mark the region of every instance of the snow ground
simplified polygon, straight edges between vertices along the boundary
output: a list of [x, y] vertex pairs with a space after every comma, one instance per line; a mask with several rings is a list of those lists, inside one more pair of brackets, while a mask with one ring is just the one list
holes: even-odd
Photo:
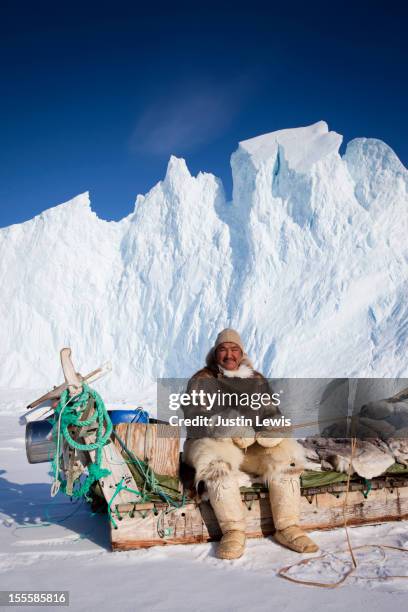
[[[70, 609], [79, 611], [120, 609], [124, 611], [137, 610], [169, 611], [178, 610], [268, 610], [274, 607], [292, 612], [309, 609], [330, 611], [343, 609], [349, 605], [355, 609], [370, 608], [371, 612], [381, 611], [403, 605], [408, 588], [408, 579], [383, 579], [391, 574], [408, 575], [407, 556], [402, 552], [388, 552], [385, 558], [379, 549], [357, 551], [358, 571], [340, 587], [333, 590], [293, 584], [276, 575], [281, 567], [299, 561], [302, 557], [275, 544], [271, 538], [249, 541], [245, 555], [237, 561], [220, 561], [215, 556], [215, 544], [180, 546], [125, 552], [110, 553], [107, 517], [92, 514], [87, 504], [72, 503], [61, 494], [51, 500], [49, 493], [51, 481], [48, 464], [28, 465], [25, 454], [24, 426], [20, 425], [18, 418], [27, 403], [42, 394], [43, 390], [0, 391], [0, 412], [2, 425], [0, 431], [0, 589], [31, 590], [70, 590]], [[311, 534], [327, 557], [291, 573], [299, 578], [321, 581], [336, 580], [347, 567], [348, 555], [337, 552], [346, 549], [344, 529], [315, 533]], [[350, 528], [352, 545], [380, 543], [408, 548], [408, 522]], [[143, 405], [152, 411], [152, 405], [147, 396], [132, 402], [131, 398], [113, 398], [107, 405]], [[374, 576], [381, 580], [366, 580]]]

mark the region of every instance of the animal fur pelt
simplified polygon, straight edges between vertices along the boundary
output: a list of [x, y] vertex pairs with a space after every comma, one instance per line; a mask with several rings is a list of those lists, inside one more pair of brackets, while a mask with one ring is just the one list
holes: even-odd
[[[308, 450], [313, 451], [323, 469], [330, 469], [342, 472], [348, 473], [351, 464], [352, 473], [357, 473], [358, 475], [369, 479], [384, 473], [395, 461], [394, 457], [385, 443], [380, 440], [371, 441], [363, 440], [357, 440], [356, 447], [352, 458], [351, 455], [351, 444], [350, 439], [340, 438], [334, 438], [316, 437], [298, 441]], [[312, 459], [309, 453], [307, 458]]]
[[[310, 467], [311, 462], [323, 469], [332, 469], [347, 473], [350, 468], [350, 459], [352, 471], [365, 478], [370, 478], [381, 475], [392, 465], [396, 462], [408, 466], [408, 389], [404, 390], [393, 397], [371, 402], [362, 406], [358, 414], [353, 417], [349, 432], [350, 438], [344, 438], [344, 424], [334, 424], [324, 430], [322, 437], [312, 437], [300, 441], [305, 448]], [[355, 437], [357, 442], [353, 458], [351, 460], [351, 446], [350, 437]]]

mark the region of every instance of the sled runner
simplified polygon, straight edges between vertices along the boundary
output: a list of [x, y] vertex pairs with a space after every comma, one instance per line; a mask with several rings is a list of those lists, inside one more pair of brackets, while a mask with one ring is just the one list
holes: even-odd
[[[87, 385], [87, 381], [101, 375], [107, 368], [100, 368], [83, 378], [72, 365], [70, 349], [62, 349], [61, 361], [65, 379], [64, 383], [28, 406], [32, 414], [33, 409], [44, 410], [44, 402], [59, 399], [58, 406], [47, 405], [46, 411], [47, 416], [55, 410], [52, 420], [54, 444], [52, 453], [54, 472], [53, 495], [60, 490], [73, 497], [83, 495], [92, 502], [93, 508], [108, 512], [112, 550], [125, 550], [160, 545], [195, 543], [219, 539], [221, 535], [216, 519], [209, 503], [198, 498], [193, 486], [194, 472], [180, 461], [180, 432], [178, 428], [162, 423], [123, 423], [112, 426], [101, 397]], [[345, 517], [349, 525], [408, 519], [408, 468], [395, 464], [384, 474], [369, 481], [359, 477], [353, 478], [349, 483], [346, 508], [344, 502], [347, 489], [347, 475], [336, 471], [306, 472], [301, 477], [301, 526], [306, 529], [330, 529], [343, 526]], [[274, 528], [267, 490], [257, 483], [250, 487], [241, 487], [241, 495], [246, 513], [246, 532], [249, 537], [263, 537], [273, 534]]]

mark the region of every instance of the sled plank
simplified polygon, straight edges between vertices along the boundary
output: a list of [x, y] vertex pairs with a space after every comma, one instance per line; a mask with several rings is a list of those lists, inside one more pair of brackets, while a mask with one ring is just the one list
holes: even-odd
[[[116, 490], [117, 486], [123, 478], [123, 485], [137, 491], [138, 489], [126, 462], [111, 439], [102, 449], [102, 455], [101, 468], [110, 470], [111, 473], [98, 481], [105, 500], [109, 503]], [[113, 506], [133, 501], [140, 501], [138, 496], [134, 493], [122, 489], [114, 498]], [[86, 433], [82, 437], [87, 445], [95, 441], [95, 432], [83, 432], [84, 427], [79, 433]], [[91, 400], [83, 416], [82, 420], [88, 419], [91, 413], [91, 411], [95, 409], [93, 400]], [[89, 455], [92, 462], [96, 461], [96, 450], [89, 451]]]
[[[178, 427], [174, 427], [164, 424], [123, 423], [115, 426], [115, 431], [124, 442], [129, 450], [133, 453], [140, 459], [149, 463], [149, 465], [156, 473], [173, 477], [178, 477], [179, 473], [179, 469], [180, 435]], [[115, 445], [120, 449], [119, 441], [115, 441]]]
[[[119, 482], [124, 477], [123, 484], [132, 489], [139, 490], [128, 467], [123, 458], [118, 451], [114, 444], [111, 442], [102, 448], [102, 458], [101, 467], [110, 470], [111, 474], [103, 478], [98, 481], [106, 501], [109, 503], [114, 493]], [[139, 500], [137, 495], [128, 491], [122, 490], [116, 496], [113, 505], [115, 505]], [[95, 460], [96, 451], [90, 451], [89, 454], [93, 463]], [[87, 443], [93, 441], [87, 437], [85, 439]]]
[[[348, 524], [355, 525], [373, 522], [380, 522], [408, 518], [408, 497], [403, 488], [398, 488], [391, 491], [385, 488], [370, 492], [366, 500], [360, 491], [348, 492], [348, 502], [345, 513]], [[311, 503], [302, 497], [302, 507], [301, 524], [308, 529], [327, 529], [333, 527], [339, 527], [344, 524], [343, 509], [345, 492], [338, 497], [328, 493], [314, 495]]]
[[[123, 517], [116, 529], [111, 529], [111, 542], [113, 550], [126, 550], [161, 545], [196, 543], [217, 540], [221, 535], [218, 523], [209, 503], [203, 501], [200, 505], [190, 502], [182, 508], [165, 513], [166, 506], [162, 504], [155, 504], [158, 515], [154, 515], [152, 511], [144, 518], [136, 511], [131, 519], [128, 508], [123, 507]], [[349, 491], [346, 517], [349, 525], [367, 524], [408, 518], [408, 487], [401, 487], [390, 490], [385, 488], [371, 491], [366, 500], [361, 491]], [[330, 493], [323, 493], [301, 498], [301, 526], [306, 529], [330, 529], [343, 526], [344, 522], [343, 514], [344, 492], [338, 497]], [[263, 537], [273, 534], [274, 528], [268, 497], [259, 497], [245, 503], [246, 513], [246, 532], [248, 537]], [[165, 528], [168, 535], [159, 537]]]

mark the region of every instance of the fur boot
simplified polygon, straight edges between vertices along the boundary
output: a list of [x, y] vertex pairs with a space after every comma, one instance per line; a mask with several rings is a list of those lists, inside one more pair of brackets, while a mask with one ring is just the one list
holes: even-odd
[[242, 466], [244, 471], [262, 476], [269, 489], [269, 496], [272, 514], [276, 531], [275, 538], [283, 545], [298, 552], [314, 552], [319, 549], [314, 542], [307, 536], [299, 526], [300, 508], [300, 475], [304, 469], [305, 457], [304, 449], [293, 439], [287, 438], [272, 447], [261, 447], [258, 442], [247, 449]]
[[297, 525], [293, 525], [279, 531], [276, 531], [274, 536], [277, 541], [285, 547], [300, 553], [312, 553], [318, 551], [319, 548], [315, 542]]
[[243, 456], [243, 451], [233, 444], [232, 439], [218, 439], [204, 438], [197, 440], [187, 440], [184, 449], [184, 460], [196, 469], [196, 486], [201, 480], [205, 483], [209, 500], [223, 535], [222, 539], [217, 550], [217, 557], [225, 559], [232, 559], [240, 557], [244, 553], [245, 541], [245, 512], [240, 493], [238, 481], [238, 472]]
[[229, 531], [224, 534], [218, 546], [217, 551], [217, 557], [222, 559], [226, 559], [230, 560], [240, 558], [245, 550], [245, 545], [246, 537], [243, 531], [234, 531]]

